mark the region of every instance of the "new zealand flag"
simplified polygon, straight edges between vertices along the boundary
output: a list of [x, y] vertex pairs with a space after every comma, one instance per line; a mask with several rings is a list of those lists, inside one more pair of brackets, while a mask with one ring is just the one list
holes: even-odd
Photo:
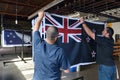
[[[64, 50], [70, 61], [71, 65], [73, 65], [81, 63], [91, 62], [95, 61], [96, 51], [96, 45], [94, 41], [90, 38], [87, 35], [82, 28], [82, 26], [80, 20], [76, 18], [71, 18], [67, 17], [54, 14], [50, 14], [46, 13], [41, 24], [40, 31], [41, 32], [43, 33], [41, 35], [44, 39], [45, 37], [45, 33], [48, 27], [50, 26], [54, 26], [58, 28], [59, 32], [59, 37], [57, 42], [59, 46], [61, 46]], [[103, 29], [104, 25], [103, 23], [94, 23], [87, 21], [86, 20], [87, 25], [91, 27], [90, 28], [97, 32], [98, 30], [97, 31], [98, 26], [100, 28], [99, 32]], [[36, 21], [37, 18], [36, 18], [32, 20], [32, 25], [34, 28], [34, 25]]]

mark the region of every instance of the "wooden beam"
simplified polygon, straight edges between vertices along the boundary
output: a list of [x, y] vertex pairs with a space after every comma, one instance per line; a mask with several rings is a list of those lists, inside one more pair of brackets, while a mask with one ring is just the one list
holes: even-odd
[[8, 3], [5, 7], [5, 12], [8, 8]]
[[[0, 14], [8, 15], [12, 16], [16, 16], [16, 14], [4, 12], [0, 12]], [[27, 15], [17, 14], [17, 16], [25, 17], [29, 17]]]
[[[18, 13], [22, 11], [24, 7], [25, 6], [21, 6], [19, 10], [18, 8]], [[28, 4], [30, 0], [27, 0]]]
[[[88, 6], [86, 2], [85, 4], [87, 5], [85, 7], [84, 4], [81, 4], [82, 7], [79, 7], [79, 5], [77, 5], [76, 4], [75, 9], [81, 11], [82, 8], [84, 10], [82, 11], [86, 11], [90, 12], [88, 11], [92, 12], [92, 11], [96, 12], [96, 13], [107, 10], [107, 7], [109, 9], [113, 9], [114, 7], [118, 7], [120, 4], [120, 2], [112, 2], [115, 0], [110, 1], [110, 0], [107, 2], [108, 4], [106, 8], [106, 4], [105, 0], [99, 2], [93, 3], [90, 4], [90, 2]], [[111, 4], [110, 5], [110, 3], [111, 3]], [[94, 9], [95, 10], [93, 10], [93, 9]]]
[[22, 6], [18, 9], [17, 13], [21, 13], [19, 12], [22, 11], [24, 7]]
[[28, 14], [33, 14], [31, 13], [35, 11], [39, 9], [36, 8], [33, 8], [32, 10], [27, 13]]
[[118, 53], [114, 53], [113, 55], [116, 56], [120, 55], [120, 52], [116, 52]]
[[[94, 13], [95, 11], [96, 13], [108, 10], [113, 9], [116, 7], [120, 6], [120, 4], [117, 5], [113, 4], [109, 4], [108, 7], [108, 9], [106, 9], [106, 6], [101, 6], [103, 7], [97, 6], [94, 7]], [[88, 8], [84, 9], [87, 11], [91, 11], [92, 13], [93, 9], [93, 8], [89, 7], [91, 8], [86, 9]]]
[[20, 6], [24, 6], [31, 7], [38, 7], [39, 9], [39, 6], [28, 4], [23, 3], [14, 1], [6, 0], [0, 0], [0, 3], [4, 3], [16, 5], [16, 4]]
[[[94, 3], [87, 5], [84, 6], [85, 10], [86, 8], [90, 8], [93, 7], [91, 8], [95, 7], [106, 4], [104, 0], [102, 0], [102, 1]], [[86, 4], [86, 3], [85, 2], [85, 4]], [[81, 3], [81, 5], [82, 5], [82, 4]]]
[[120, 46], [118, 45], [113, 47], [115, 48], [113, 49], [120, 49]]
[[[109, 0], [105, 1], [107, 0], [101, 0], [103, 1], [95, 2], [90, 3], [92, 4], [88, 3], [90, 5], [85, 6], [85, 8], [92, 8], [90, 7], [94, 8], [92, 7], [97, 7], [105, 5], [105, 6], [109, 4], [110, 3], [116, 3], [114, 4], [119, 5], [119, 2], [118, 2], [114, 0]], [[87, 4], [86, 2], [85, 4]], [[106, 3], [107, 3], [107, 4], [106, 5]], [[82, 5], [82, 4], [81, 3], [81, 5]]]
[[40, 9], [31, 15], [27, 17], [29, 18], [27, 19], [30, 19], [37, 15], [38, 12], [42, 10], [44, 10], [44, 11], [60, 3], [64, 1], [65, 0], [55, 0], [53, 1], [47, 5]]
[[118, 21], [120, 21], [120, 18], [113, 16], [101, 13], [94, 13], [96, 12], [92, 13], [95, 14], [106, 17], [114, 19]]

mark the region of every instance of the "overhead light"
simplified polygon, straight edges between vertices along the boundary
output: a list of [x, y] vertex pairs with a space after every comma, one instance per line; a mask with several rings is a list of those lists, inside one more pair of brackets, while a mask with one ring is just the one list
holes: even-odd
[[18, 24], [18, 20], [16, 18], [15, 23], [16, 24]]
[[29, 18], [27, 19], [30, 19], [37, 15], [38, 13], [38, 11], [45, 10], [43, 11], [47, 10], [52, 7], [64, 1], [65, 0], [54, 0], [47, 5], [42, 8], [31, 15], [27, 17]]

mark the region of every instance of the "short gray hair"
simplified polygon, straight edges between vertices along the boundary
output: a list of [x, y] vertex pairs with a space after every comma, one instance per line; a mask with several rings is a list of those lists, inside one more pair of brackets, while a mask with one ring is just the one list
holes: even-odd
[[55, 40], [55, 37], [57, 37], [59, 33], [58, 30], [58, 28], [54, 26], [51, 26], [47, 29], [46, 34], [46, 38], [47, 38], [51, 40]]

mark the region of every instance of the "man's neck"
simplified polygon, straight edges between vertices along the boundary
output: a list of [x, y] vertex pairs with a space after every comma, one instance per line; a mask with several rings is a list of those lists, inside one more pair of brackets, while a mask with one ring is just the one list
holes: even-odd
[[54, 44], [56, 42], [54, 40], [50, 40], [46, 38], [45, 41], [49, 44]]

